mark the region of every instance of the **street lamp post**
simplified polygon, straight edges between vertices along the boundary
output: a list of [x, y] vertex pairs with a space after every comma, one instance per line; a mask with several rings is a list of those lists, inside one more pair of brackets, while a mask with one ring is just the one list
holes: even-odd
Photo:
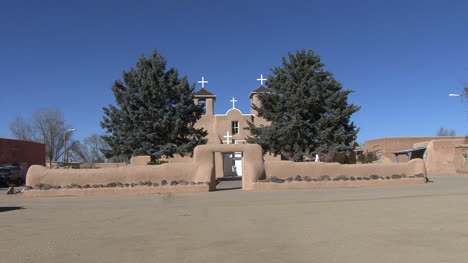
[[[467, 87], [465, 86], [464, 92], [461, 93], [460, 94], [456, 93], [451, 93], [447, 95], [450, 97], [463, 97], [461, 98], [465, 97], [466, 99], [466, 95], [467, 93], [465, 91], [467, 90]], [[466, 132], [466, 125], [465, 128], [465, 141], [467, 137]]]
[[72, 128], [67, 130], [64, 133], [64, 167], [68, 160], [67, 151], [67, 147], [66, 145], [67, 143], [66, 139], [66, 135], [68, 132], [72, 132], [76, 130], [77, 129]]

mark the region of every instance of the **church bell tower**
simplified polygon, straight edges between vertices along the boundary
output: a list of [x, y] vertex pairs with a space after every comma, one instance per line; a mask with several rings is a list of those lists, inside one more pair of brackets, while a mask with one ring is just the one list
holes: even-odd
[[198, 92], [194, 93], [194, 102], [196, 105], [200, 105], [200, 104], [204, 106], [204, 115], [209, 116], [214, 116], [214, 102], [216, 99], [216, 95], [210, 92], [204, 88], [204, 85], [209, 82], [203, 77], [201, 78], [203, 79], [197, 82], [200, 83], [202, 87]]
[[216, 95], [210, 92], [204, 88], [202, 88], [202, 89], [195, 93], [194, 96], [194, 103], [198, 105], [200, 104], [204, 105], [205, 113], [205, 115], [209, 116], [213, 116], [214, 114], [214, 102], [216, 99]]

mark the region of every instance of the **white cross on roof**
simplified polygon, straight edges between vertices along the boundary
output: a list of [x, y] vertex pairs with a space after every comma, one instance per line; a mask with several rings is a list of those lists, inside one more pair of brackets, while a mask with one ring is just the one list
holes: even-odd
[[260, 75], [262, 76], [258, 79], [256, 80], [261, 82], [261, 86], [262, 85], [264, 84], [262, 83], [268, 79], [263, 78], [263, 74]]
[[238, 101], [236, 100], [235, 99], [233, 96], [232, 100], [229, 101], [232, 102], [233, 105], [232, 106], [233, 110], [235, 107], [235, 103]]
[[197, 82], [202, 84], [202, 88], [204, 88], [204, 84], [209, 82], [207, 80], [206, 82], [203, 76], [201, 81], [199, 81]]
[[226, 138], [226, 143], [229, 144], [230, 144], [230, 138], [234, 137], [230, 135], [229, 131], [227, 131], [226, 136], [222, 136], [225, 138]]

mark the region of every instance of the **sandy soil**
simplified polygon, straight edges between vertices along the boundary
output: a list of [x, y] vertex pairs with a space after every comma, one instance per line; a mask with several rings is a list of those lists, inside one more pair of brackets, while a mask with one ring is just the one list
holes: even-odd
[[433, 184], [363, 188], [263, 191], [250, 192], [239, 190], [231, 190], [206, 193], [189, 193], [133, 196], [31, 198], [0, 195], [0, 262], [226, 262], [393, 262], [468, 262], [468, 177], [450, 176], [432, 176]]

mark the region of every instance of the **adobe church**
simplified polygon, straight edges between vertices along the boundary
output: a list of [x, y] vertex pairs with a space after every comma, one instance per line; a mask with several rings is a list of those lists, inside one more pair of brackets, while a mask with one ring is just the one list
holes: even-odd
[[[204, 105], [205, 112], [195, 124], [195, 128], [203, 128], [208, 131], [207, 140], [207, 144], [241, 144], [246, 143], [246, 138], [250, 136], [250, 131], [244, 128], [248, 127], [247, 121], [251, 122], [257, 126], [262, 125], [268, 125], [269, 122], [258, 116], [256, 111], [251, 108], [250, 114], [245, 114], [235, 107], [236, 100], [232, 97], [232, 108], [228, 110], [225, 114], [214, 114], [214, 108], [216, 99], [216, 95], [207, 90], [204, 86], [208, 82], [203, 78], [197, 83], [201, 83], [202, 88], [194, 94], [194, 103]], [[227, 153], [216, 153], [215, 158], [216, 174], [216, 178], [235, 176], [242, 176], [242, 153], [238, 152], [229, 152]], [[261, 86], [250, 93], [249, 97], [251, 104], [259, 106], [260, 101], [256, 94], [271, 91], [262, 85], [265, 80], [261, 74], [260, 79], [256, 79], [261, 82]], [[267, 155], [263, 158], [272, 159], [280, 159], [280, 157], [275, 157]]]

